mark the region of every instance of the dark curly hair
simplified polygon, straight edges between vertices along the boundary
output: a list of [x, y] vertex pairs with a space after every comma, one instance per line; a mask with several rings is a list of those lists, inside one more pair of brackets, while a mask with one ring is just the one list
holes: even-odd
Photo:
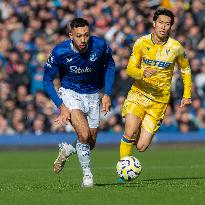
[[72, 20], [70, 24], [70, 28], [73, 29], [74, 28], [88, 26], [89, 28], [89, 23], [86, 19], [80, 18], [76, 18]]
[[173, 12], [165, 8], [158, 8], [155, 12], [153, 17], [153, 21], [156, 21], [160, 15], [164, 15], [170, 17], [171, 19], [171, 25], [175, 24], [174, 23], [174, 17], [175, 17], [173, 13], [171, 13]]

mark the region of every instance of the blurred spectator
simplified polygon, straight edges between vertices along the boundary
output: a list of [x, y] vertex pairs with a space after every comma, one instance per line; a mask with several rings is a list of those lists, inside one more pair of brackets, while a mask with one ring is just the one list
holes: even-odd
[[205, 64], [203, 64], [199, 67], [201, 67], [201, 72], [196, 75], [195, 80], [196, 85], [198, 93], [199, 93], [202, 98], [204, 98], [205, 94]]
[[178, 119], [179, 126], [179, 130], [184, 133], [190, 132], [193, 131], [197, 131], [198, 129], [196, 125], [191, 117], [188, 112], [184, 111], [186, 112], [182, 112], [182, 113], [179, 120]]
[[133, 82], [133, 80], [126, 75], [126, 69], [121, 69], [116, 75], [116, 79], [118, 79], [115, 84], [115, 89], [113, 91], [113, 96], [117, 97], [120, 96], [126, 96]]
[[162, 124], [160, 128], [160, 132], [175, 132], [179, 131], [178, 128], [178, 126], [175, 118], [174, 118], [171, 106], [169, 105], [167, 108], [164, 119], [163, 120]]
[[14, 132], [12, 128], [10, 127], [9, 126], [7, 121], [1, 114], [0, 117], [0, 123], [1, 121], [0, 126], [0, 135], [7, 134], [14, 134]]
[[133, 80], [128, 78], [125, 71], [133, 44], [137, 38], [152, 31], [152, 15], [155, 9], [160, 5], [172, 9], [176, 16], [172, 34], [177, 39], [182, 43], [190, 60], [193, 77], [193, 104], [187, 112], [180, 112], [177, 105], [183, 92], [182, 82], [177, 67], [174, 73], [170, 104], [160, 130], [163, 131], [172, 131], [179, 130], [182, 132], [205, 129], [205, 116], [204, 112], [205, 106], [205, 4], [203, 0], [169, 1], [150, 1], [146, 0], [142, 1], [111, 0], [67, 1], [62, 0], [54, 1], [40, 1], [34, 0], [30, 1], [2, 0], [0, 4], [0, 117], [0, 133], [26, 133], [31, 132], [37, 134], [41, 134], [44, 132], [68, 132], [73, 131], [69, 125], [66, 127], [56, 127], [54, 120], [58, 110], [44, 93], [42, 83], [43, 71], [43, 66], [50, 52], [55, 44], [67, 38], [67, 24], [75, 17], [86, 17], [90, 23], [92, 32], [96, 35], [106, 38], [112, 48], [117, 72], [113, 95], [113, 103], [111, 111], [106, 116], [102, 116], [102, 121], [100, 125], [101, 130], [113, 132], [122, 132], [123, 122], [121, 115], [121, 107]]
[[44, 120], [39, 118], [35, 118], [37, 119], [34, 119], [32, 127], [32, 131], [30, 131], [36, 135], [40, 135], [44, 133], [46, 131], [44, 123]]

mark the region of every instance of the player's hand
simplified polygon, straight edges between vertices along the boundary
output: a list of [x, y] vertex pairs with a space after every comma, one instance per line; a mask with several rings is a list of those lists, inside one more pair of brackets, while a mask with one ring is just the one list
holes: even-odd
[[62, 125], [60, 126], [65, 126], [70, 119], [71, 117], [71, 113], [69, 109], [63, 104], [60, 106], [60, 115], [56, 118], [54, 122], [57, 124]]
[[192, 104], [192, 100], [189, 98], [183, 98], [181, 101], [180, 108], [184, 108], [187, 107], [187, 106]]
[[106, 95], [105, 94], [102, 98], [102, 111], [105, 112], [106, 115], [107, 113], [108, 112], [110, 111], [111, 101], [111, 100], [110, 96]]
[[143, 76], [146, 78], [148, 78], [155, 74], [156, 74], [157, 71], [149, 67], [145, 68], [145, 69], [143, 73]]

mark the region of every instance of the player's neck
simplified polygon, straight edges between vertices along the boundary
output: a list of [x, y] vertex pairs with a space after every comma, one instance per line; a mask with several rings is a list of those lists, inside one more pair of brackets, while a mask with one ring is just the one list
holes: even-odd
[[169, 36], [163, 37], [165, 38], [159, 38], [154, 32], [152, 35], [153, 42], [156, 44], [162, 45], [166, 43], [168, 38], [169, 38]]

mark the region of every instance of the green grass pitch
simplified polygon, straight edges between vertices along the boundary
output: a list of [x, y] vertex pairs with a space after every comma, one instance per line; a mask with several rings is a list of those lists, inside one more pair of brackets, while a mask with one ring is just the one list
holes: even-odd
[[92, 161], [95, 184], [94, 188], [81, 189], [82, 174], [76, 156], [72, 156], [62, 172], [58, 175], [54, 174], [52, 170], [52, 164], [57, 154], [57, 150], [33, 151], [0, 151], [0, 205], [32, 205], [36, 204], [43, 205], [87, 205], [102, 205], [106, 204], [119, 205], [131, 204], [142, 205], [146, 204], [167, 205], [171, 204], [176, 205], [188, 205], [197, 204], [195, 205], [205, 204], [205, 149], [201, 148], [165, 149], [155, 148], [142, 153], [133, 153], [141, 162], [143, 170], [139, 178], [132, 182], [124, 184], [116, 184], [117, 177], [115, 168], [118, 158], [118, 149], [114, 148], [107, 149], [97, 148], [92, 155]]

